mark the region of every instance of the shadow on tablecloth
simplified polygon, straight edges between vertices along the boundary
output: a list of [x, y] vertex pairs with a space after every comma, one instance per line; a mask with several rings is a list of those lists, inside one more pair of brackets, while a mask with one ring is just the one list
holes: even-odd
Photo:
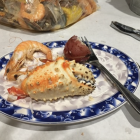
[[131, 125], [137, 128], [140, 128], [140, 116], [127, 102], [122, 108], [122, 110], [125, 116]]

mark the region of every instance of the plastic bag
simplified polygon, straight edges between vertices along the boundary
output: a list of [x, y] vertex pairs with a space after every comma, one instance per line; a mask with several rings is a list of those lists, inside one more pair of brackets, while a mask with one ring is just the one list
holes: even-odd
[[63, 28], [76, 22], [91, 14], [96, 11], [97, 6], [94, 0], [0, 0], [0, 23], [7, 24], [11, 26], [24, 28], [27, 29], [38, 31], [48, 31]]

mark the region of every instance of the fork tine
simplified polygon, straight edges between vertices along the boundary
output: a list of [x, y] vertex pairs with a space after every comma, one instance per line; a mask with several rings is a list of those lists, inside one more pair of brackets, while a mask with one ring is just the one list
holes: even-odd
[[95, 54], [94, 53], [92, 49], [90, 44], [89, 43], [89, 42], [85, 36], [84, 37], [86, 41], [85, 41], [87, 45], [90, 50], [91, 54]]
[[90, 49], [91, 49], [91, 44], [90, 46], [89, 42], [85, 36], [84, 35], [85, 41]]
[[88, 42], [87, 38], [84, 36], [85, 40]]
[[81, 39], [84, 44], [84, 40], [82, 36]]
[[[87, 40], [87, 38], [84, 36], [84, 39], [81, 37], [84, 42], [87, 46], [88, 47], [91, 53], [89, 60], [88, 61], [90, 61], [90, 60], [98, 60], [97, 56], [95, 54], [88, 40]], [[84, 40], [84, 39], [86, 39]]]
[[[82, 36], [81, 39], [81, 41], [85, 44], [86, 44], [87, 47], [90, 48], [88, 46], [84, 40]], [[90, 55], [89, 54], [84, 57], [89, 57]]]
[[86, 44], [87, 44], [90, 49], [91, 47], [90, 45], [89, 42], [85, 36], [84, 36]]

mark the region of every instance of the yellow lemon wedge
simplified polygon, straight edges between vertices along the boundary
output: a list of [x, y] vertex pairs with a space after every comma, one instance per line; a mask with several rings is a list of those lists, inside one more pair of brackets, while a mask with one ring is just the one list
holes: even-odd
[[64, 12], [66, 16], [66, 21], [67, 19], [66, 24], [66, 26], [71, 24], [77, 21], [78, 21], [78, 20], [82, 15], [83, 14], [82, 9], [81, 7], [74, 5], [70, 8], [62, 7], [62, 9]]

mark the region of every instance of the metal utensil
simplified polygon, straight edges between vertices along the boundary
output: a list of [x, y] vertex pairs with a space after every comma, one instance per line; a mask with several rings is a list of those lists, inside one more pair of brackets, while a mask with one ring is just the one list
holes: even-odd
[[140, 69], [140, 65], [136, 62], [136, 63]]
[[139, 42], [140, 40], [140, 30], [133, 28], [128, 26], [115, 21], [112, 21], [110, 26], [118, 31], [122, 33], [130, 36], [138, 40]]
[[82, 37], [82, 42], [84, 42], [89, 48], [91, 52], [91, 55], [88, 61], [88, 63], [89, 63], [98, 67], [105, 76], [106, 77], [107, 77], [112, 84], [115, 85], [115, 86], [118, 90], [119, 91], [122, 93], [125, 98], [134, 109], [140, 114], [140, 99], [133, 94], [126, 88], [112, 75], [99, 61], [97, 57], [93, 51], [91, 46], [86, 37], [84, 37], [84, 40]]
[[125, 32], [132, 33], [139, 35], [140, 35], [140, 30], [132, 28], [132, 27], [125, 25], [115, 21], [112, 21], [113, 24], [121, 30]]

